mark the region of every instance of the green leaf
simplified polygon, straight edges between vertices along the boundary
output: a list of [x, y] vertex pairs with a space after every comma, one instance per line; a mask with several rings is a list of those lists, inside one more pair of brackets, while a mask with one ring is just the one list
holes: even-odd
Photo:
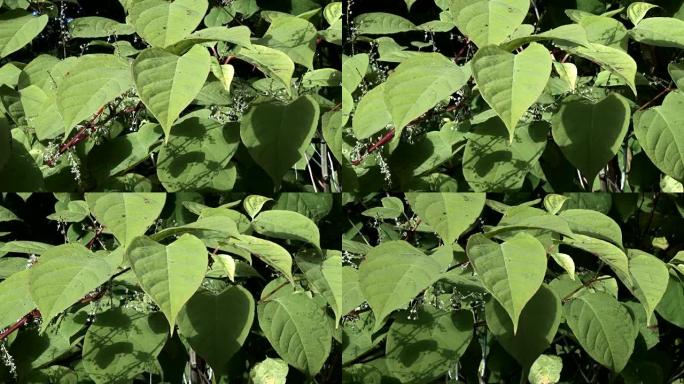
[[684, 117], [681, 113], [684, 103], [684, 93], [677, 90], [668, 94], [663, 101], [661, 106], [654, 107], [644, 111], [634, 113], [634, 131], [641, 147], [658, 169], [680, 182], [684, 181], [684, 133], [680, 128], [684, 122]]
[[431, 53], [404, 60], [388, 78], [384, 84], [384, 101], [392, 117], [395, 129], [399, 132], [412, 121], [434, 107], [441, 101], [447, 98], [465, 85], [469, 77], [463, 69], [444, 56], [438, 53]]
[[113, 308], [97, 315], [94, 324], [88, 328], [83, 345], [82, 360], [86, 373], [97, 383], [126, 383], [131, 381], [139, 374], [150, 370], [157, 362], [157, 356], [161, 351], [167, 339], [168, 331], [160, 312], [145, 314], [131, 309]]
[[472, 226], [479, 216], [485, 204], [486, 197], [485, 193], [407, 193], [406, 196], [412, 209], [422, 221], [429, 225], [442, 239], [445, 244], [451, 244], [455, 242], [462, 233]]
[[334, 311], [337, 325], [344, 314], [343, 309], [343, 285], [342, 262], [342, 255], [340, 251], [326, 250], [323, 256], [307, 252], [296, 255], [297, 264], [304, 274], [308, 282], [313, 286], [313, 290], [323, 296]]
[[138, 55], [132, 65], [132, 71], [136, 87], [142, 101], [159, 122], [168, 138], [172, 126], [181, 113], [199, 93], [209, 73], [210, 65], [210, 55], [204, 47], [197, 45], [180, 57], [160, 49], [154, 48], [147, 49]]
[[280, 239], [289, 239], [296, 240], [308, 243], [320, 250], [320, 236], [318, 228], [314, 222], [302, 214], [293, 211], [285, 210], [270, 210], [259, 213], [252, 222], [253, 229], [259, 234]]
[[171, 236], [178, 236], [187, 233], [191, 234], [204, 240], [209, 240], [209, 239], [225, 241], [227, 237], [237, 237], [240, 233], [234, 220], [225, 215], [216, 215], [214, 216], [200, 217], [195, 221], [188, 224], [176, 227], [171, 227], [161, 230], [150, 236], [151, 240], [160, 241]]
[[681, 328], [684, 328], [684, 313], [681, 309], [684, 304], [684, 282], [681, 276], [679, 275], [674, 270], [669, 272], [669, 277], [666, 291], [656, 309], [657, 313], [669, 322]]
[[142, 288], [155, 302], [160, 308], [169, 322], [171, 332], [173, 332], [176, 317], [183, 306], [197, 290], [200, 286], [207, 270], [208, 262], [207, 250], [201, 240], [191, 234], [185, 234], [170, 244], [165, 246], [143, 236], [137, 237], [132, 241], [126, 252], [126, 256]]
[[425, 304], [416, 314], [416, 320], [408, 320], [404, 315], [392, 323], [389, 330], [385, 347], [387, 368], [391, 374], [403, 383], [430, 383], [444, 375], [465, 352], [473, 337], [473, 313], [469, 310], [444, 311]]
[[37, 36], [38, 36], [48, 23], [48, 15], [44, 14], [37, 17], [23, 10], [12, 10], [0, 14], [0, 58], [3, 58], [20, 49], [31, 42]]
[[237, 248], [244, 250], [259, 258], [266, 263], [285, 276], [290, 282], [294, 282], [292, 274], [292, 257], [288, 251], [276, 243], [263, 239], [247, 235], [239, 235], [234, 243]]
[[627, 8], [626, 13], [630, 21], [635, 25], [639, 24], [639, 23], [645, 16], [650, 9], [655, 8], [660, 6], [652, 4], [645, 2], [634, 2], [629, 4]]
[[19, 91], [21, 98], [21, 102], [25, 115], [28, 124], [33, 127], [39, 140], [53, 139], [58, 136], [65, 133], [64, 123], [57, 106], [55, 91], [51, 90], [47, 92], [35, 85], [29, 85]]
[[495, 300], [489, 300], [485, 306], [485, 313], [487, 326], [502, 347], [527, 371], [540, 354], [549, 347], [554, 339], [560, 323], [562, 314], [560, 298], [547, 285], [542, 285], [540, 288], [525, 306], [520, 316], [517, 332], [514, 332], [513, 325], [505, 309]]
[[280, 359], [265, 358], [266, 359], [254, 365], [250, 371], [250, 379], [253, 384], [286, 384], [287, 375], [289, 370], [289, 367], [287, 363]]
[[245, 211], [252, 219], [260, 212], [266, 203], [274, 199], [267, 197], [259, 195], [249, 195], [244, 198], [242, 204]]
[[527, 36], [518, 37], [503, 44], [501, 47], [508, 51], [512, 51], [522, 45], [531, 42], [548, 40], [555, 41], [562, 43], [566, 43], [588, 46], [587, 34], [585, 30], [581, 25], [575, 24], [567, 24], [546, 31], [541, 33]]
[[513, 142], [514, 131], [518, 123], [530, 106], [534, 104], [541, 95], [545, 88], [551, 72], [551, 57], [549, 51], [538, 43], [531, 43], [526, 49], [515, 55], [495, 46], [489, 46], [481, 48], [472, 59], [471, 64], [474, 77], [482, 96], [504, 122], [509, 132], [510, 142]]
[[590, 43], [590, 47], [585, 47], [579, 46], [566, 49], [573, 54], [594, 62], [598, 64], [602, 67], [608, 70], [627, 84], [635, 96], [637, 92], [635, 84], [635, 80], [637, 65], [633, 58], [623, 50], [616, 48], [594, 43]]
[[119, 136], [112, 140], [96, 146], [88, 153], [88, 166], [94, 177], [98, 182], [102, 183], [111, 177], [122, 174], [131, 169], [149, 157], [151, 148], [159, 141], [163, 134], [161, 127], [157, 124], [148, 123], [143, 125], [135, 132]]
[[277, 81], [283, 85], [289, 94], [291, 94], [291, 87], [292, 77], [294, 70], [294, 62], [288, 55], [281, 51], [273, 48], [256, 44], [254, 44], [250, 47], [239, 47], [233, 52], [236, 57], [249, 63], [255, 66], [267, 76]]
[[481, 234], [477, 234], [470, 237], [467, 244], [466, 252], [475, 271], [485, 287], [506, 311], [511, 319], [513, 327], [513, 334], [517, 333], [520, 317], [523, 309], [542, 285], [547, 266], [546, 252], [543, 245], [534, 237], [522, 231], [501, 244], [496, 243]]
[[69, 32], [72, 38], [91, 38], [106, 37], [114, 35], [129, 35], [135, 33], [135, 28], [129, 24], [119, 23], [118, 21], [103, 17], [94, 16], [76, 18], [69, 23]]
[[173, 192], [189, 190], [204, 190], [227, 191], [233, 188], [236, 177], [236, 169], [229, 163], [239, 146], [239, 126], [236, 122], [223, 124], [213, 119], [198, 116], [194, 116], [189, 118], [185, 118], [172, 127], [166, 144], [162, 146], [157, 161], [157, 175], [164, 188], [169, 192]]
[[404, 241], [387, 241], [371, 249], [359, 266], [359, 282], [362, 291], [375, 316], [374, 332], [380, 329], [384, 321], [391, 312], [407, 305], [409, 301], [437, 280], [442, 269], [440, 263]]
[[100, 223], [106, 227], [107, 231], [112, 233], [123, 247], [127, 248], [134, 238], [143, 234], [155, 221], [161, 212], [166, 200], [166, 194], [160, 193], [85, 193], [85, 199], [91, 212]]
[[565, 304], [563, 308], [566, 320], [568, 325], [584, 350], [595, 360], [618, 374], [626, 365], [633, 351], [636, 332], [632, 318], [627, 309], [623, 306], [611, 295], [601, 292], [596, 292], [582, 295]]
[[392, 118], [385, 100], [384, 83], [381, 84], [372, 89], [363, 96], [358, 103], [352, 121], [352, 127], [355, 137], [360, 140], [368, 138], [380, 131], [389, 127], [392, 123]]
[[2, 206], [0, 206], [0, 222], [14, 221], [18, 221], [20, 220], [13, 212], [6, 208]]
[[618, 247], [606, 241], [580, 234], [575, 234], [572, 239], [567, 237], [562, 241], [567, 244], [590, 253], [596, 256], [611, 268], [625, 285], [632, 286], [633, 283], [629, 273], [628, 259], [626, 254]]
[[344, 316], [362, 304], [365, 300], [360, 286], [358, 269], [350, 266], [343, 266], [341, 274], [343, 290], [342, 291], [342, 301], [341, 312]]
[[222, 26], [211, 27], [199, 30], [194, 32], [182, 40], [172, 46], [167, 48], [168, 51], [180, 54], [188, 50], [197, 44], [217, 42], [224, 42], [246, 47], [251, 47], [250, 37], [251, 31], [247, 26], [241, 25], [239, 26], [227, 28]]
[[309, 145], [318, 125], [320, 109], [317, 102], [310, 96], [305, 95], [288, 104], [283, 104], [273, 101], [264, 102], [253, 104], [242, 118], [240, 134], [243, 142], [253, 159], [268, 173], [276, 187], [280, 185], [282, 178], [293, 165], [303, 158], [305, 150]]
[[178, 322], [179, 332], [197, 354], [207, 361], [214, 371], [221, 372], [228, 361], [243, 345], [250, 331], [254, 318], [255, 304], [251, 294], [244, 288], [240, 286], [231, 286], [216, 294], [204, 289], [197, 291], [188, 301], [178, 315]]
[[11, 275], [0, 283], [0, 328], [3, 329], [11, 325], [26, 314], [32, 311], [36, 306], [31, 296], [29, 289], [29, 276], [30, 270], [22, 270]]
[[388, 13], [378, 12], [367, 12], [369, 13], [364, 13], [354, 18], [354, 24], [357, 29], [357, 33], [362, 34], [391, 34], [415, 30], [416, 26], [410, 21], [400, 16]]
[[610, 217], [598, 211], [587, 209], [568, 209], [561, 212], [559, 216], [567, 221], [572, 232], [589, 236], [610, 242], [622, 248], [622, 234], [620, 226]]
[[449, 11], [459, 30], [475, 43], [480, 48], [490, 45], [496, 45], [502, 42], [520, 26], [527, 15], [530, 4], [528, 0], [512, 0], [500, 1], [478, 0], [452, 0], [449, 6]]
[[558, 356], [542, 354], [534, 362], [531, 367], [528, 375], [528, 379], [531, 384], [554, 384], [559, 382], [563, 364], [562, 358]]
[[638, 298], [645, 310], [647, 322], [647, 326], [651, 325], [650, 320], [656, 307], [661, 300], [667, 289], [668, 283], [668, 270], [667, 266], [664, 262], [652, 255], [636, 249], [628, 249], [627, 254], [629, 258], [629, 271], [634, 283], [632, 290], [634, 296]]
[[614, 157], [620, 148], [628, 129], [630, 121], [630, 106], [625, 98], [616, 93], [612, 93], [597, 102], [592, 102], [584, 98], [573, 96], [564, 99], [558, 112], [553, 116], [552, 125], [552, 132], [554, 139], [567, 159], [586, 177], [590, 185], [603, 167]]
[[51, 320], [61, 312], [107, 281], [113, 272], [112, 268], [105, 259], [96, 256], [84, 246], [77, 243], [69, 243], [52, 248], [44, 253], [37, 264], [30, 269], [29, 280], [29, 290], [33, 299], [41, 313], [43, 320], [41, 329], [45, 330]]
[[368, 70], [369, 60], [369, 55], [365, 53], [361, 53], [350, 57], [343, 56], [342, 83], [343, 88], [350, 93], [354, 92], [362, 82]]
[[500, 118], [493, 117], [478, 125], [472, 133], [466, 145], [462, 162], [464, 177], [473, 190], [480, 192], [486, 192], [516, 190], [521, 188], [526, 176], [531, 170], [543, 152], [547, 142], [548, 126], [545, 122], [535, 122], [519, 126], [515, 131], [512, 143], [509, 143], [509, 132]]
[[684, 21], [676, 18], [668, 17], [652, 17], [641, 20], [629, 33], [632, 39], [644, 44], [662, 47], [668, 47], [684, 49]]
[[285, 53], [292, 59], [294, 63], [300, 64], [310, 69], [313, 69], [313, 61], [316, 48], [316, 41], [317, 31], [315, 26], [308, 21], [299, 17], [288, 15], [274, 19], [261, 40], [261, 44], [281, 51]]
[[320, 371], [330, 352], [332, 340], [332, 327], [328, 326], [329, 319], [322, 308], [311, 298], [304, 293], [292, 291], [280, 293], [275, 297], [259, 303], [257, 307], [258, 321], [262, 331], [280, 357], [296, 368], [309, 376], [313, 376]]
[[208, 8], [208, 0], [176, 0], [171, 2], [162, 0], [140, 0], [133, 3], [128, 10], [130, 22], [135, 26], [135, 30], [144, 40], [154, 47], [166, 48], [181, 40], [191, 33], [201, 22]]
[[101, 54], [79, 56], [70, 66], [57, 88], [56, 101], [57, 107], [64, 121], [65, 133], [67, 137], [75, 125], [95, 114], [108, 103], [133, 87], [133, 82], [130, 72], [129, 64], [127, 60], [113, 55]]
[[25, 241], [17, 240], [8, 242], [0, 246], [0, 252], [7, 253], [14, 252], [12, 253], [34, 254], [39, 255], [50, 249], [54, 247], [53, 245], [45, 243], [32, 241]]

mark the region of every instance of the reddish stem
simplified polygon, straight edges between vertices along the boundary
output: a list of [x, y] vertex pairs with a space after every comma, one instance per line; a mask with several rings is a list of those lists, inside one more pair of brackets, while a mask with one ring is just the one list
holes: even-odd
[[351, 162], [353, 165], [357, 165], [361, 163], [361, 162], [365, 156], [372, 153], [376, 151], [393, 139], [395, 134], [395, 128], [391, 128], [388, 132], [375, 143], [369, 147], [366, 151], [365, 155]]
[[650, 100], [645, 103], [636, 110], [636, 111], [640, 111], [648, 107], [649, 106], [661, 97], [671, 91], [671, 89], [672, 91], [671, 84], [669, 86], [665, 88], [659, 93]]
[[19, 320], [13, 324], [0, 334], [0, 342], [2, 341], [10, 335], [21, 327], [28, 323], [31, 318], [37, 318], [41, 316], [41, 315], [38, 309], [34, 309], [34, 310], [24, 316]]

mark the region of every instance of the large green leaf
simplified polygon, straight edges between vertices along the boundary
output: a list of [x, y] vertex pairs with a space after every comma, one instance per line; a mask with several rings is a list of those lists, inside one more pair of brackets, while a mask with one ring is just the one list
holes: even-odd
[[552, 342], [560, 324], [562, 313], [560, 298], [547, 285], [543, 285], [525, 306], [521, 314], [517, 332], [513, 331], [513, 325], [505, 309], [495, 300], [489, 300], [485, 306], [486, 325], [505, 350], [515, 358], [527, 370], [537, 358]]
[[314, 222], [302, 214], [293, 211], [285, 210], [270, 210], [259, 213], [252, 222], [253, 229], [259, 234], [276, 238], [297, 240], [311, 244], [320, 249], [320, 236], [318, 228]]
[[44, 29], [48, 22], [48, 15], [44, 14], [39, 16], [35, 16], [23, 10], [12, 10], [0, 14], [0, 58], [3, 58], [20, 49], [33, 40]]
[[462, 161], [464, 177], [473, 190], [480, 192], [488, 192], [516, 190], [521, 188], [526, 176], [532, 169], [543, 152], [546, 145], [549, 126], [544, 122], [535, 122], [519, 126], [515, 131], [512, 144], [509, 140], [509, 133], [503, 122], [498, 118], [492, 117], [476, 127], [467, 142]]
[[438, 103], [445, 99], [465, 85], [469, 77], [463, 69], [444, 56], [438, 53], [430, 53], [405, 60], [397, 67], [384, 84], [384, 99], [393, 121], [396, 130], [401, 131], [406, 125], [432, 108]]
[[80, 17], [75, 19], [69, 23], [69, 32], [71, 37], [78, 38], [89, 38], [106, 37], [114, 35], [128, 35], [132, 34], [136, 31], [132, 25], [118, 22], [118, 21], [103, 17], [95, 16], [90, 16], [86, 17]]
[[178, 322], [179, 332], [190, 345], [201, 357], [207, 361], [214, 371], [220, 372], [228, 361], [243, 345], [250, 331], [254, 318], [255, 303], [251, 293], [241, 286], [231, 286], [218, 293], [213, 293], [207, 290], [201, 289], [190, 298], [178, 315]]
[[608, 265], [627, 286], [632, 286], [633, 282], [630, 276], [627, 256], [621, 249], [609, 242], [599, 239], [580, 234], [576, 234], [571, 238], [565, 237], [564, 242], [576, 248], [578, 248], [595, 255], [603, 262]]
[[149, 48], [138, 55], [132, 65], [132, 71], [136, 87], [142, 101], [159, 122], [168, 138], [172, 126], [183, 110], [188, 106], [201, 90], [209, 73], [210, 67], [210, 55], [204, 47], [197, 45], [180, 57], [166, 51], [155, 48]]
[[247, 235], [239, 235], [234, 245], [238, 248], [248, 252], [259, 258], [266, 263], [282, 274], [291, 282], [293, 282], [292, 269], [292, 257], [288, 251], [278, 244], [267, 240]]
[[317, 31], [315, 26], [305, 19], [296, 16], [284, 15], [273, 19], [269, 27], [261, 40], [262, 45], [277, 49], [287, 54], [295, 63], [300, 64], [310, 69], [313, 69], [313, 61], [316, 48], [316, 41]]
[[142, 235], [155, 221], [160, 214], [166, 200], [166, 194], [160, 193], [86, 193], [85, 198], [90, 211], [101, 224], [105, 226], [106, 230], [114, 235], [114, 236], [125, 249], [135, 237]]
[[637, 65], [633, 58], [627, 53], [621, 49], [595, 43], [591, 43], [589, 47], [579, 46], [568, 48], [568, 52], [594, 62], [598, 64], [611, 72], [626, 83], [636, 96], [636, 91], [635, 80]]
[[343, 286], [342, 255], [340, 251], [326, 250], [323, 256], [309, 252], [296, 255], [296, 260], [297, 264], [305, 275], [309, 283], [313, 286], [314, 290], [323, 296], [334, 311], [337, 324], [345, 313], [343, 311]]
[[368, 138], [392, 124], [392, 117], [386, 104], [384, 88], [386, 83], [382, 83], [377, 86], [365, 94], [358, 103], [356, 107], [356, 111], [352, 119], [352, 128], [357, 139], [359, 140]]
[[530, 106], [536, 102], [546, 87], [551, 71], [551, 59], [549, 51], [538, 43], [531, 43], [526, 49], [517, 54], [512, 54], [500, 48], [493, 46], [482, 47], [472, 59], [471, 64], [474, 78], [484, 99], [504, 122], [509, 132], [509, 141], [513, 141], [514, 131], [518, 123]]
[[652, 17], [641, 20], [629, 33], [631, 38], [641, 43], [655, 46], [676, 48], [680, 49], [684, 49], [684, 21], [677, 18], [669, 17]]
[[207, 251], [202, 241], [190, 234], [185, 234], [170, 244], [165, 246], [143, 236], [137, 237], [132, 241], [126, 252], [126, 256], [142, 288], [155, 301], [168, 320], [172, 333], [176, 317], [183, 306], [197, 290], [202, 282], [208, 265]]
[[32, 299], [29, 289], [29, 274], [30, 270], [23, 270], [13, 274], [0, 283], [0, 328], [5, 328], [15, 322], [23, 316], [28, 313], [37, 306]]
[[387, 241], [371, 249], [359, 266], [359, 280], [361, 289], [375, 316], [374, 332], [382, 327], [384, 321], [391, 312], [407, 305], [409, 301], [437, 280], [442, 269], [440, 263], [404, 241]]
[[518, 28], [527, 14], [530, 5], [529, 0], [451, 0], [449, 7], [449, 11], [459, 30], [479, 47], [483, 47], [487, 45], [496, 45], [502, 42]]
[[320, 371], [330, 352], [332, 340], [332, 328], [329, 324], [330, 320], [323, 309], [318, 305], [316, 301], [303, 292], [296, 292], [291, 289], [289, 291], [280, 293], [274, 297], [260, 302], [257, 307], [259, 325], [264, 334], [278, 354], [291, 365], [310, 376], [314, 375]]
[[364, 34], [390, 34], [415, 30], [416, 26], [410, 21], [400, 16], [388, 13], [380, 12], [366, 12], [354, 18], [354, 23], [357, 29], [357, 33]]
[[413, 211], [418, 215], [420, 219], [431, 227], [443, 240], [445, 244], [451, 244], [476, 221], [485, 205], [486, 195], [483, 193], [407, 193], [406, 196]]
[[620, 226], [610, 217], [598, 211], [587, 209], [568, 209], [561, 212], [558, 216], [566, 220], [572, 232], [582, 234], [611, 242], [616, 245], [622, 247], [622, 234]]
[[635, 249], [628, 249], [627, 254], [629, 258], [629, 272], [632, 277], [634, 284], [631, 290], [644, 307], [647, 321], [647, 325], [651, 325], [650, 320], [656, 307], [661, 300], [667, 289], [669, 276], [667, 267], [665, 263], [651, 254]]
[[547, 266], [546, 252], [543, 245], [534, 237], [522, 231], [501, 244], [492, 241], [481, 234], [477, 234], [470, 237], [467, 244], [466, 252], [475, 271], [485, 287], [506, 311], [512, 320], [513, 332], [517, 333], [519, 319], [523, 309], [539, 289], [543, 282]]
[[251, 156], [269, 175], [275, 185], [279, 186], [284, 175], [293, 165], [303, 158], [305, 150], [309, 145], [318, 125], [320, 109], [317, 103], [310, 95], [300, 97], [291, 103], [286, 104], [270, 101], [253, 104], [242, 118], [241, 123], [241, 137]]
[[28, 124], [35, 129], [36, 135], [39, 140], [53, 139], [59, 135], [64, 134], [65, 132], [63, 119], [57, 107], [55, 91], [50, 91], [46, 92], [36, 85], [30, 85], [19, 90], [21, 97], [21, 102], [25, 115]]
[[130, 309], [114, 308], [97, 315], [94, 324], [89, 327], [84, 339], [82, 355], [84, 367], [90, 378], [97, 383], [118, 384], [129, 383], [142, 372], [149, 371], [151, 366], [158, 364], [157, 357], [161, 351], [167, 339], [168, 331], [163, 318], [159, 312], [147, 314]]
[[343, 291], [342, 289], [342, 300], [341, 313], [345, 315], [362, 304], [365, 300], [360, 287], [359, 276], [358, 270], [356, 268], [349, 266], [342, 266], [342, 270], [341, 274]]
[[473, 337], [473, 315], [470, 310], [442, 311], [426, 304], [422, 309], [417, 311], [415, 320], [408, 319], [404, 316], [400, 317], [390, 326], [385, 347], [387, 367], [391, 374], [403, 383], [430, 383], [445, 374], [464, 353]]
[[77, 243], [69, 243], [52, 248], [44, 253], [40, 258], [40, 262], [30, 269], [28, 286], [31, 296], [41, 313], [43, 320], [42, 327], [43, 331], [49, 324], [51, 319], [105, 282], [113, 274], [113, 269], [105, 259], [96, 256], [84, 246]]
[[222, 124], [213, 119], [200, 116], [193, 116], [182, 120], [172, 127], [166, 144], [161, 148], [157, 162], [157, 176], [168, 192], [173, 192], [189, 190], [207, 190], [227, 191], [232, 189], [235, 183], [236, 173], [234, 166], [229, 164], [239, 145], [239, 125], [235, 123]]
[[669, 322], [676, 325], [681, 328], [684, 328], [684, 313], [681, 309], [684, 305], [684, 280], [675, 270], [669, 272], [669, 277], [666, 291], [656, 309], [657, 313]]
[[208, 8], [208, 0], [177, 0], [173, 1], [157, 0], [139, 0], [132, 3], [129, 9], [129, 18], [137, 33], [147, 42], [154, 47], [165, 48], [181, 40], [191, 33], [201, 22]]
[[684, 93], [675, 90], [666, 96], [661, 106], [654, 107], [634, 114], [634, 131], [641, 147], [654, 164], [662, 171], [680, 182], [684, 182], [684, 133], [680, 128], [684, 123], [684, 116], [681, 112], [684, 107]]
[[613, 158], [619, 149], [627, 132], [630, 121], [630, 107], [627, 100], [618, 94], [612, 93], [600, 100], [593, 102], [584, 98], [573, 96], [564, 99], [558, 112], [554, 115], [552, 123], [552, 132], [554, 139], [567, 159], [585, 176], [591, 185], [601, 169]]
[[106, 104], [133, 87], [133, 82], [128, 61], [114, 55], [94, 54], [81, 56], [75, 60], [57, 88], [56, 101], [58, 109], [64, 121], [65, 132], [67, 136], [76, 124], [87, 119]]
[[636, 333], [633, 321], [627, 309], [609, 294], [602, 292], [594, 292], [581, 295], [567, 303], [563, 307], [566, 320], [568, 325], [585, 351], [595, 360], [606, 367], [617, 373], [623, 370], [633, 351]]
[[289, 94], [291, 91], [292, 76], [294, 71], [294, 63], [290, 57], [280, 50], [262, 45], [254, 44], [250, 47], [239, 47], [234, 52], [236, 57], [249, 63], [255, 66], [269, 77], [281, 83], [285, 88]]

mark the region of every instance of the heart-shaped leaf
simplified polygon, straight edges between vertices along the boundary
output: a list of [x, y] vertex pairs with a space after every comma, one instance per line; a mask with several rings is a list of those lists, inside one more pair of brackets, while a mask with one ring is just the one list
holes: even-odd
[[304, 156], [304, 150], [310, 143], [319, 121], [319, 105], [311, 96], [305, 95], [288, 104], [283, 104], [271, 101], [254, 104], [241, 119], [241, 137], [251, 156], [269, 175], [278, 188], [283, 177], [288, 170]]
[[240, 286], [231, 286], [217, 294], [201, 289], [190, 298], [178, 315], [178, 322], [179, 332], [199, 355], [207, 361], [214, 371], [220, 372], [228, 361], [244, 344], [254, 319], [255, 304], [251, 294], [244, 288]]
[[517, 54], [512, 54], [500, 48], [493, 46], [487, 46], [480, 49], [472, 59], [471, 64], [474, 78], [484, 99], [504, 122], [509, 132], [509, 139], [512, 143], [515, 128], [530, 106], [534, 104], [543, 92], [550, 76], [552, 64], [550, 53], [545, 47], [537, 43], [531, 43], [526, 49]]
[[541, 286], [546, 272], [547, 264], [546, 252], [543, 245], [536, 238], [525, 232], [520, 232], [500, 245], [481, 234], [472, 235], [468, 241], [466, 251], [474, 269], [485, 287], [505, 310], [512, 321], [513, 333], [517, 333], [519, 319], [523, 309]]
[[135, 238], [126, 251], [126, 256], [142, 288], [155, 302], [160, 308], [169, 322], [171, 332], [173, 332], [176, 317], [183, 306], [197, 290], [202, 282], [208, 265], [208, 257], [206, 248], [201, 240], [191, 234], [184, 234], [174, 242], [165, 246], [143, 236]]
[[449, 11], [459, 30], [479, 47], [483, 47], [487, 45], [496, 45], [502, 42], [519, 27], [527, 14], [530, 5], [529, 0], [514, 0], [500, 1], [478, 0], [452, 0], [449, 5]]
[[177, 0], [173, 1], [157, 0], [140, 0], [132, 3], [129, 12], [130, 23], [134, 26], [137, 33], [147, 42], [154, 47], [166, 48], [188, 36], [201, 22], [208, 8], [208, 0]]
[[132, 66], [132, 71], [136, 87], [142, 101], [157, 119], [165, 132], [167, 140], [172, 126], [181, 113], [193, 100], [201, 90], [210, 71], [210, 56], [207, 50], [200, 45], [196, 45], [181, 57], [157, 48], [149, 48], [138, 55]]
[[451, 244], [464, 232], [472, 225], [479, 216], [485, 204], [486, 197], [484, 193], [407, 193], [406, 195], [413, 211], [426, 223], [439, 234], [445, 244]]
[[586, 177], [590, 185], [603, 167], [613, 158], [619, 149], [627, 132], [630, 121], [630, 106], [625, 98], [616, 93], [612, 93], [597, 102], [592, 102], [584, 98], [573, 96], [564, 99], [559, 110], [554, 116], [552, 122], [552, 132], [554, 139], [567, 159]]
[[276, 238], [297, 240], [308, 243], [320, 249], [320, 236], [318, 228], [314, 222], [305, 216], [297, 212], [285, 210], [277, 210], [275, 209], [262, 212], [257, 215], [252, 222], [252, 226], [257, 233], [267, 236]]

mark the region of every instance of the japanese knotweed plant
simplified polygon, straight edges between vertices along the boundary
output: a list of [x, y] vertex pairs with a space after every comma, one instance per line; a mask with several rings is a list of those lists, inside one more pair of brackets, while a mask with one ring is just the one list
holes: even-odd
[[341, 132], [340, 58], [342, 2], [298, 0], [288, 2], [245, 0], [124, 0], [116, 1], [0, 0], [0, 191], [188, 191], [242, 191], [271, 193], [275, 190], [304, 191], [338, 191], [339, 136]]
[[340, 206], [330, 194], [284, 193], [273, 197], [226, 195], [221, 196], [153, 193], [88, 193], [84, 194], [6, 194], [0, 201], [0, 337], [0, 383], [286, 383], [329, 383], [339, 369], [339, 344], [332, 339], [341, 317], [341, 259], [339, 230], [328, 230], [340, 214]]
[[346, 14], [343, 66], [343, 108], [345, 113], [342, 150], [345, 161], [345, 191], [370, 191], [387, 190], [504, 192], [516, 190], [573, 191], [681, 191], [684, 178], [684, 93], [680, 90], [684, 83], [684, 13], [679, 4], [597, 0], [564, 2], [532, 0], [450, 0], [422, 1], [409, 0], [389, 2], [349, 1]]
[[580, 193], [537, 195], [518, 193], [512, 195], [475, 193], [409, 193], [393, 196], [368, 195], [362, 198], [345, 195], [343, 206], [349, 222], [342, 239], [343, 277], [342, 363], [344, 383], [599, 383], [681, 383], [684, 366], [684, 255], [682, 248], [684, 201], [682, 196], [657, 193], [651, 195]]

